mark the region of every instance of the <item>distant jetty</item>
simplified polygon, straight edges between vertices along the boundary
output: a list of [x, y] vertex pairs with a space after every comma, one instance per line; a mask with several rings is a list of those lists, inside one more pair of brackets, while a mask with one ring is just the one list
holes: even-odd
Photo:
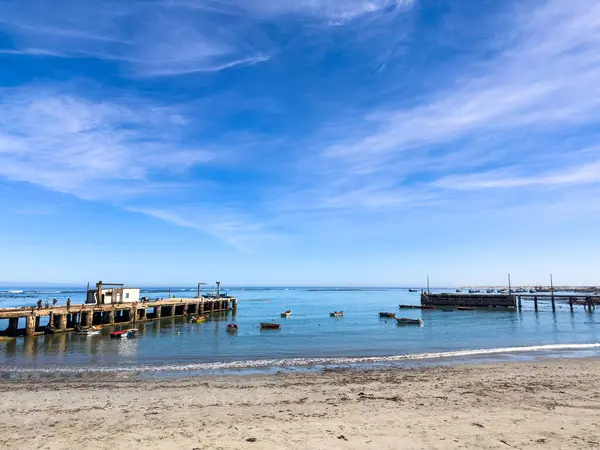
[[[237, 298], [220, 294], [220, 283], [217, 283], [218, 293], [201, 296], [199, 287], [197, 298], [174, 298], [152, 301], [146, 298], [139, 299], [139, 288], [125, 288], [123, 284], [108, 284], [101, 281], [96, 284], [96, 289], [87, 289], [86, 304], [68, 304], [64, 306], [52, 306], [42, 307], [40, 300], [37, 307], [5, 308], [0, 310], [0, 319], [9, 319], [8, 328], [0, 332], [1, 336], [30, 336], [73, 331], [101, 325], [111, 326], [123, 324], [132, 324], [169, 317], [211, 314], [237, 310]], [[39, 320], [43, 317], [48, 317], [48, 324], [42, 327]], [[24, 319], [25, 328], [19, 328], [19, 319]]]

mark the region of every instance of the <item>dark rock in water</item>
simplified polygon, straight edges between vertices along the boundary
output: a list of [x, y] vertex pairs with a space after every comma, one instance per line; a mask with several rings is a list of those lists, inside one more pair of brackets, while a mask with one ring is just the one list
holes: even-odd
[[257, 442], [257, 439], [253, 437], [249, 437], [251, 438], [247, 438], [246, 441], [249, 442]]

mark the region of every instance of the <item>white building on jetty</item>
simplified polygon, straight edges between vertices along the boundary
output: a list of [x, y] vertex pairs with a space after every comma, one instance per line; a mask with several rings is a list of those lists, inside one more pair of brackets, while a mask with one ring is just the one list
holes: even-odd
[[[140, 288], [128, 288], [124, 287], [124, 284], [106, 283], [99, 281], [96, 285], [96, 289], [88, 289], [86, 299], [86, 304], [111, 304], [132, 303], [139, 302], [140, 298]], [[108, 288], [104, 288], [104, 286], [111, 286]]]

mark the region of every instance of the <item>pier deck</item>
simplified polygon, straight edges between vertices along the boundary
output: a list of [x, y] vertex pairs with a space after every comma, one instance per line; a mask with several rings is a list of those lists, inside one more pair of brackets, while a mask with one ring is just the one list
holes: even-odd
[[[28, 307], [0, 309], [0, 319], [8, 319], [9, 323], [5, 331], [0, 331], [0, 335], [13, 336], [29, 336], [44, 334], [50, 330], [57, 332], [73, 331], [78, 324], [83, 329], [98, 325], [114, 325], [118, 324], [143, 322], [163, 318], [199, 314], [211, 314], [226, 311], [235, 311], [237, 307], [237, 299], [232, 297], [208, 298], [199, 298], [173, 298], [165, 300], [132, 302], [128, 303], [94, 304], [73, 304], [69, 306], [58, 306], [46, 308]], [[40, 327], [40, 322], [43, 317], [48, 317], [48, 324]], [[25, 319], [25, 328], [19, 328], [19, 319]]]

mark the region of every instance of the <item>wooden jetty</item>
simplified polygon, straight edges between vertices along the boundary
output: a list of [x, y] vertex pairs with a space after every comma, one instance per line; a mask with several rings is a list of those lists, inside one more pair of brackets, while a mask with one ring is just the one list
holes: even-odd
[[426, 292], [421, 293], [421, 305], [425, 306], [456, 307], [489, 308], [493, 308], [516, 309], [516, 296], [511, 294], [471, 294], [449, 293], [439, 293], [434, 294]]
[[597, 304], [600, 304], [600, 296], [596, 295], [574, 295], [562, 294], [558, 295], [553, 293], [549, 294], [519, 294], [517, 295], [519, 307], [520, 309], [523, 300], [529, 300], [534, 302], [534, 309], [538, 311], [538, 301], [550, 301], [552, 304], [552, 309], [556, 310], [555, 303], [558, 302], [568, 303], [572, 311], [575, 305], [582, 305], [591, 312]]
[[[54, 332], [65, 332], [74, 331], [76, 324], [84, 329], [97, 325], [103, 325], [132, 324], [164, 318], [191, 315], [203, 315], [237, 310], [237, 299], [232, 297], [221, 297], [213, 298], [197, 297], [195, 298], [171, 298], [166, 300], [148, 301], [140, 301], [129, 303], [90, 304], [73, 304], [69, 306], [61, 306], [45, 308], [29, 307], [0, 309], [0, 319], [9, 319], [8, 328], [0, 333], [7, 336], [31, 336], [44, 334], [50, 329]], [[41, 317], [48, 317], [48, 326], [40, 326]], [[25, 319], [25, 328], [18, 328], [19, 319]]]

